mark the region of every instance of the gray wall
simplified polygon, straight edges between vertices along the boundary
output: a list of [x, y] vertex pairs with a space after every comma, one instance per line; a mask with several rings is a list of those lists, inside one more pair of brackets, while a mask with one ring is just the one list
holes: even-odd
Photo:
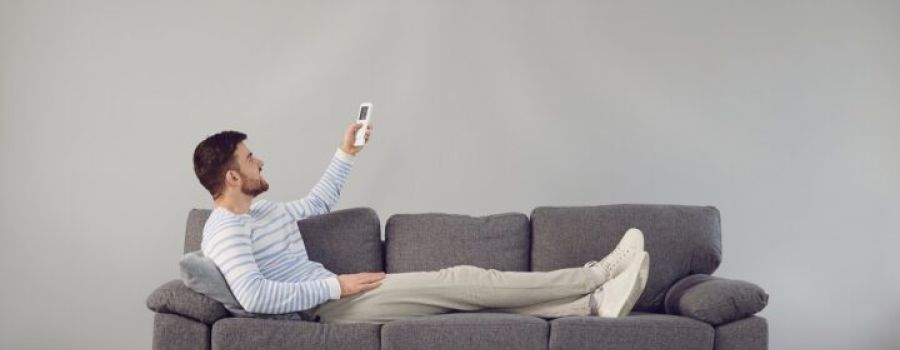
[[900, 5], [897, 1], [583, 2], [345, 2], [0, 1], [0, 154], [2, 158], [0, 226], [0, 348], [149, 348], [153, 315], [143, 306], [146, 295], [161, 283], [176, 277], [187, 210], [212, 204], [192, 173], [191, 151], [203, 137], [227, 128], [248, 132], [250, 147], [266, 161], [271, 200], [288, 200], [305, 194], [320, 175], [362, 100], [375, 101], [375, 132], [346, 186], [338, 208], [370, 206], [384, 219], [395, 213], [434, 211], [480, 215], [510, 211], [530, 212], [535, 206], [646, 203], [715, 205], [723, 212], [724, 262], [717, 275], [755, 281], [772, 295], [767, 309], [773, 349], [896, 349], [900, 344], [900, 284], [897, 271], [900, 158]]

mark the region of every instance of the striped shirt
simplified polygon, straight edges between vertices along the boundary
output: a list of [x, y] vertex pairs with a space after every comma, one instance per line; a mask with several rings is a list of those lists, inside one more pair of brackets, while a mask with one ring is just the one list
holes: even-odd
[[328, 213], [338, 201], [341, 190], [351, 169], [354, 157], [338, 149], [326, 169], [324, 174], [307, 196], [295, 201], [277, 202], [258, 200], [251, 204], [248, 214], [236, 214], [222, 207], [215, 207], [204, 226], [201, 247], [203, 254], [212, 259], [222, 272], [227, 283], [239, 304], [246, 312], [268, 314], [280, 314], [306, 310], [332, 299], [340, 299], [340, 287], [335, 274], [325, 268], [319, 263], [310, 261], [296, 221], [312, 216]]

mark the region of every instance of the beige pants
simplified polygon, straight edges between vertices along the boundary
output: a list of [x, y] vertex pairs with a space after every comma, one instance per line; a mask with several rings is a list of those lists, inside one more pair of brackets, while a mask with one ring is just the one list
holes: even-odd
[[437, 271], [387, 274], [379, 287], [357, 295], [329, 301], [305, 312], [306, 317], [328, 323], [343, 323], [354, 322], [383, 323], [402, 318], [438, 314], [454, 311], [486, 311], [515, 313], [550, 318], [590, 314], [589, 296], [606, 281], [586, 268], [573, 268], [544, 272], [507, 272], [466, 265], [461, 265]]

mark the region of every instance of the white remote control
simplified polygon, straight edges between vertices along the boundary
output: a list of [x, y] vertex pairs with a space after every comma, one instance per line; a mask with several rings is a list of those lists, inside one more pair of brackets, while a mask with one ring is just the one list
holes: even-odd
[[358, 124], [363, 124], [363, 127], [359, 128], [357, 132], [356, 131], [354, 146], [360, 146], [364, 145], [366, 141], [365, 136], [369, 124], [371, 119], [372, 111], [372, 103], [366, 102], [361, 104], [357, 121]]

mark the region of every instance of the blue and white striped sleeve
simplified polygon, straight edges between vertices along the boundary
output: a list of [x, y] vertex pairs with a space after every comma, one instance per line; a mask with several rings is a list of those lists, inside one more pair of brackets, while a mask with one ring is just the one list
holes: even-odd
[[298, 200], [283, 203], [288, 213], [296, 220], [300, 220], [311, 216], [323, 214], [330, 212], [339, 199], [342, 187], [343, 187], [350, 172], [355, 156], [346, 153], [339, 148], [335, 153], [319, 182], [315, 185], [307, 196]]
[[204, 237], [203, 253], [212, 259], [222, 272], [237, 302], [248, 312], [266, 314], [279, 314], [306, 310], [327, 301], [332, 297], [333, 291], [326, 279], [312, 280], [294, 283], [269, 280], [262, 275], [252, 253], [250, 230], [244, 223], [231, 221], [224, 223], [210, 231], [209, 237]]

